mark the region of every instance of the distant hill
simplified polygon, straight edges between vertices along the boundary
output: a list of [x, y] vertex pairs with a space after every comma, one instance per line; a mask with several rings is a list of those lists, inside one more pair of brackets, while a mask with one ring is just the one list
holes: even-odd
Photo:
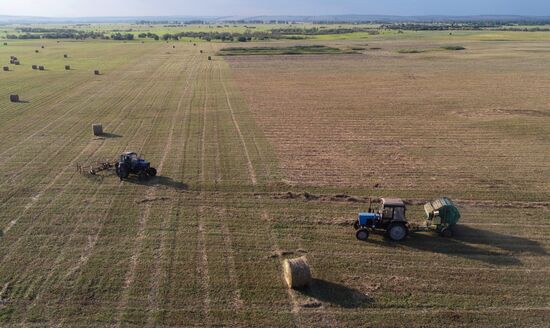
[[286, 22], [298, 22], [311, 23], [315, 22], [334, 23], [354, 23], [371, 22], [388, 23], [411, 22], [419, 23], [422, 22], [439, 22], [443, 23], [454, 22], [488, 21], [509, 22], [540, 22], [550, 23], [550, 16], [494, 15], [462, 16], [427, 15], [428, 16], [403, 16], [381, 15], [332, 15], [310, 16], [219, 16], [215, 17], [209, 16], [169, 16], [115, 17], [42, 17], [20, 16], [12, 16], [0, 15], [0, 24], [19, 24], [42, 23], [133, 23], [139, 21], [162, 22], [188, 22], [192, 21], [217, 22], [227, 22], [231, 21], [248, 22], [269, 22], [273, 21]]

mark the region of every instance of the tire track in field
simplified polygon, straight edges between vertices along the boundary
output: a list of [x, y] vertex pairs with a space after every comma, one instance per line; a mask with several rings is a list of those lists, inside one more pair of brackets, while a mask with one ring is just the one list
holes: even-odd
[[225, 223], [227, 216], [226, 209], [224, 208], [219, 212], [219, 217], [224, 219], [220, 220], [223, 243], [224, 243], [224, 249], [226, 265], [228, 270], [228, 275], [230, 284], [233, 291], [233, 310], [238, 311], [242, 309], [244, 305], [241, 295], [235, 261], [235, 254], [231, 238], [231, 233]]
[[[124, 282], [121, 300], [118, 305], [118, 312], [117, 327], [121, 326], [125, 308], [126, 309], [128, 307], [130, 288], [133, 284], [135, 280], [136, 271], [139, 258], [145, 236], [145, 231], [146, 225], [149, 219], [152, 205], [151, 203], [147, 203], [140, 217], [137, 237], [135, 241], [131, 258], [129, 270], [127, 272]], [[158, 166], [158, 172], [161, 173], [173, 143], [173, 135], [177, 117], [181, 109], [180, 105], [183, 98], [183, 94], [178, 104], [178, 106], [172, 117], [170, 130], [161, 160]], [[146, 193], [146, 198], [154, 198], [157, 192], [157, 188], [149, 188]], [[192, 75], [190, 75], [188, 79], [183, 93], [186, 94]]]
[[[267, 210], [263, 210], [261, 216], [268, 230], [268, 238], [270, 241], [273, 249], [277, 255], [277, 258], [279, 262], [279, 271], [281, 282], [281, 284], [284, 280], [282, 266], [283, 268], [283, 264], [282, 249], [280, 248], [276, 237], [272, 230], [272, 221], [270, 216]], [[299, 314], [300, 308], [295, 292], [291, 288], [287, 288], [287, 287], [283, 282], [283, 287], [287, 294], [291, 307], [291, 313], [293, 316], [294, 326], [301, 326], [301, 319]]]
[[[197, 247], [199, 256], [198, 261], [197, 272], [200, 279], [200, 285], [203, 292], [203, 311], [205, 318], [205, 326], [211, 326], [211, 320], [210, 313], [211, 309], [210, 286], [210, 278], [208, 264], [208, 256], [206, 242], [206, 237], [204, 217], [204, 207], [199, 205], [198, 212], [198, 228]], [[204, 83], [203, 104], [201, 114], [201, 120], [200, 155], [200, 182], [201, 186], [200, 197], [204, 201], [200, 203], [205, 203], [206, 200], [204, 190], [206, 181], [205, 180], [205, 150], [206, 128], [206, 116], [208, 104], [208, 74], [211, 69], [209, 64], [209, 69], [204, 75]]]
[[[243, 304], [241, 297], [236, 270], [234, 256], [234, 252], [231, 240], [231, 235], [225, 223], [226, 214], [224, 208], [218, 217], [222, 218], [220, 221], [221, 225], [222, 238], [224, 243], [225, 260], [229, 278], [230, 286], [233, 292], [233, 301], [232, 303], [234, 310], [238, 310], [242, 308]], [[205, 97], [202, 116], [201, 151], [201, 170], [200, 174], [202, 189], [201, 194], [204, 194], [204, 190], [206, 185], [205, 170], [206, 139], [208, 104], [208, 90], [209, 78], [213, 75], [211, 68], [206, 76], [205, 91]], [[205, 259], [201, 262], [208, 264], [206, 256], [207, 254], [206, 246], [204, 242], [204, 231], [201, 232], [202, 243], [205, 248], [201, 250], [201, 254]], [[201, 215], [199, 223], [203, 223], [203, 218]], [[207, 280], [205, 286], [207, 289], [209, 284]], [[215, 113], [216, 117], [219, 115], [217, 110]], [[220, 154], [215, 154], [218, 159]], [[209, 279], [208, 274], [204, 278]], [[199, 231], [201, 231], [201, 227], [199, 225]], [[217, 172], [217, 168], [214, 170]], [[216, 174], [216, 180], [218, 175]]]
[[219, 79], [224, 91], [226, 102], [228, 106], [233, 124], [238, 134], [246, 158], [249, 176], [252, 184], [254, 187], [257, 183], [257, 179], [255, 170], [250, 157], [246, 142], [243, 135], [239, 125], [236, 119], [233, 107], [231, 103], [228, 91], [225, 82], [222, 77], [222, 70], [218, 63], [219, 75]]
[[[74, 167], [77, 162], [77, 160], [96, 145], [96, 149], [91, 152], [90, 158], [94, 156], [105, 144], [104, 142], [99, 145], [92, 142], [87, 145], [67, 166], [58, 173], [50, 183], [27, 203], [22, 213], [9, 223], [7, 228], [3, 230], [5, 234], [16, 224], [21, 217], [25, 216], [27, 212], [42, 196], [45, 192], [51, 188], [70, 167]], [[8, 252], [5, 254], [0, 263], [3, 264], [5, 261], [11, 254], [15, 248], [22, 240], [28, 231], [30, 231], [35, 225], [40, 214], [38, 214], [33, 217], [34, 221], [24, 232], [11, 246]], [[70, 179], [68, 184], [64, 186], [60, 192], [58, 192], [41, 213], [44, 213], [46, 209], [50, 208], [56, 201], [74, 181], [74, 179]], [[138, 99], [144, 91], [149, 90], [150, 85], [154, 84], [155, 78], [149, 84], [143, 87], [134, 99]], [[124, 122], [123, 118], [112, 131], [116, 131]], [[130, 107], [134, 102], [130, 102], [124, 109], [120, 111], [122, 117], [126, 108]], [[106, 126], [114, 125], [115, 119]], [[162, 69], [160, 67], [157, 72]], [[134, 107], [131, 112], [136, 108]], [[85, 190], [81, 191], [85, 193]], [[139, 131], [138, 129], [135, 133]]]
[[[191, 122], [190, 117], [193, 105], [193, 100], [195, 96], [195, 92], [193, 92], [183, 119], [183, 141], [180, 154], [178, 157], [181, 158], [179, 169], [179, 177], [183, 182], [185, 179], [186, 163], [187, 157], [188, 159], [189, 140], [191, 136]], [[175, 252], [177, 241], [177, 236], [179, 231], [179, 227], [174, 229], [170, 244], [168, 262], [166, 273], [166, 284], [170, 285], [174, 280], [174, 268], [175, 264], [174, 257], [178, 255]], [[174, 207], [176, 211], [175, 216], [176, 221], [180, 219], [182, 204], [182, 197], [179, 195], [176, 199], [176, 203]], [[173, 310], [175, 307], [173, 298], [166, 300], [166, 298], [162, 300], [164, 304], [168, 303]]]

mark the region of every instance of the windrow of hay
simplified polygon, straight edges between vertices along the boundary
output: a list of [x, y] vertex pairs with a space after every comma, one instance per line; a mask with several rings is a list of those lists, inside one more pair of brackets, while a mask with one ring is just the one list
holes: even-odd
[[92, 129], [94, 137], [95, 136], [99, 136], [103, 134], [103, 131], [102, 124], [92, 124]]
[[309, 265], [305, 256], [301, 256], [303, 257], [292, 259], [285, 259], [283, 263], [283, 272], [285, 281], [289, 288], [302, 288], [308, 285], [311, 281], [311, 274]]

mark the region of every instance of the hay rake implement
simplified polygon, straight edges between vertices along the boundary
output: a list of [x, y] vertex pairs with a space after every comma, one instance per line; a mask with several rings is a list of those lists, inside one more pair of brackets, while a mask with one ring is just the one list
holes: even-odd
[[91, 165], [85, 165], [77, 164], [76, 167], [78, 173], [96, 175], [100, 172], [109, 170], [114, 168], [117, 176], [122, 180], [128, 178], [130, 174], [138, 175], [137, 176], [139, 180], [144, 180], [151, 177], [155, 177], [158, 171], [153, 167], [151, 167], [150, 163], [133, 152], [126, 152], [121, 154], [119, 160], [107, 161], [99, 161]]

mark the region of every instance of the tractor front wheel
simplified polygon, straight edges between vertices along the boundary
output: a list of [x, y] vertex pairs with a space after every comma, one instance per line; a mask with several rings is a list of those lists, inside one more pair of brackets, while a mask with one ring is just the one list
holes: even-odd
[[396, 241], [401, 241], [406, 238], [408, 234], [408, 230], [406, 226], [404, 224], [400, 223], [395, 223], [391, 225], [390, 226], [387, 231], [388, 232], [388, 236], [391, 240]]
[[369, 231], [366, 229], [360, 229], [356, 231], [356, 238], [361, 241], [366, 241], [368, 239], [369, 235]]
[[146, 170], [146, 173], [151, 177], [155, 177], [157, 175], [157, 171], [156, 169], [151, 167]]

